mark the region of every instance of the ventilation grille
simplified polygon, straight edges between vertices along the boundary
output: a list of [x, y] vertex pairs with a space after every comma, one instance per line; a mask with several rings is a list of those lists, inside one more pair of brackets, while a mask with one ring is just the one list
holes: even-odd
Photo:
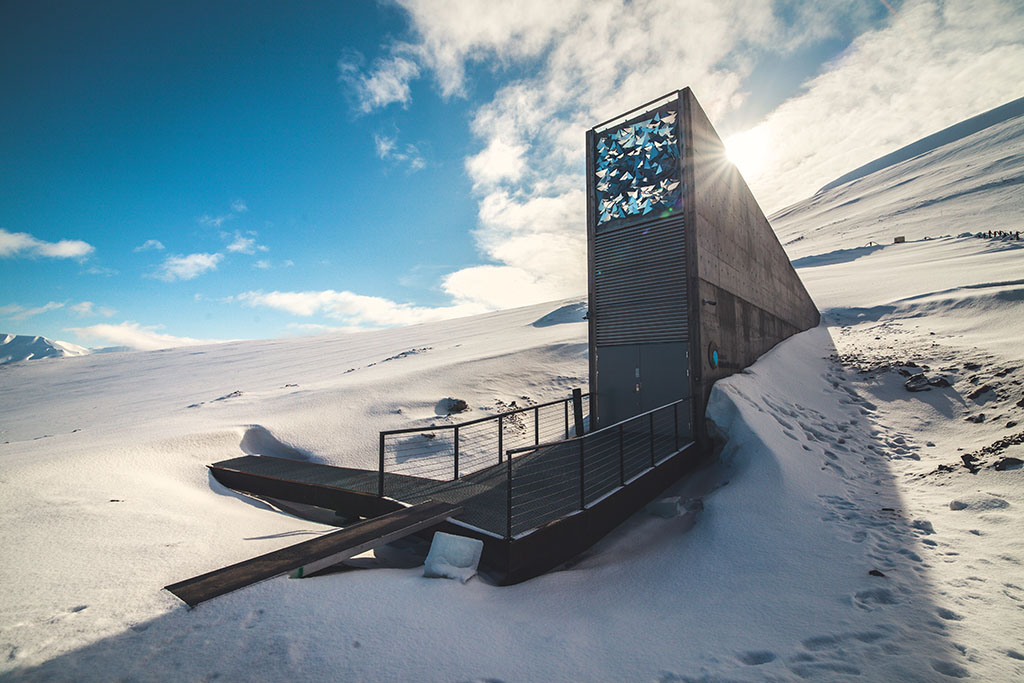
[[595, 318], [596, 345], [603, 345], [686, 341], [688, 337], [684, 228], [682, 215], [667, 220], [663, 219], [596, 234], [594, 244], [595, 300], [592, 305]]

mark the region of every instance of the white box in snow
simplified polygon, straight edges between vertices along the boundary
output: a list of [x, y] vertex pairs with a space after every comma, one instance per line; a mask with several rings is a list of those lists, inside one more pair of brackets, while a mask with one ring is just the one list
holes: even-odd
[[424, 565], [424, 576], [431, 578], [448, 578], [457, 579], [464, 583], [476, 574], [483, 548], [483, 544], [481, 540], [458, 536], [436, 531]]

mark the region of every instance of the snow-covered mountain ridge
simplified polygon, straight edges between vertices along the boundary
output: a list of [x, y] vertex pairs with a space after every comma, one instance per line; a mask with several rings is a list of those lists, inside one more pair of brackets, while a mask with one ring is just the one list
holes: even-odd
[[91, 352], [87, 349], [69, 342], [59, 341], [52, 341], [44, 337], [38, 336], [4, 334], [0, 333], [0, 365], [14, 362], [44, 358], [52, 358], [87, 355]]

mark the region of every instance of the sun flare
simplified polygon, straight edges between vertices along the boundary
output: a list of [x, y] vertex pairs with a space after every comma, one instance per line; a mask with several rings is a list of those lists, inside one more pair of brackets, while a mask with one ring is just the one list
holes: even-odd
[[739, 170], [746, 179], [750, 179], [759, 175], [767, 164], [769, 153], [769, 140], [767, 132], [763, 127], [756, 127], [731, 136], [724, 141], [727, 157]]

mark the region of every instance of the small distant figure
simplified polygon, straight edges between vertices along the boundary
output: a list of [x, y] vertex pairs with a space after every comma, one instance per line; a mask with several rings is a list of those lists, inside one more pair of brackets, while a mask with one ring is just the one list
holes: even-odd
[[905, 243], [905, 236], [898, 236], [894, 237], [894, 244], [898, 244]]

